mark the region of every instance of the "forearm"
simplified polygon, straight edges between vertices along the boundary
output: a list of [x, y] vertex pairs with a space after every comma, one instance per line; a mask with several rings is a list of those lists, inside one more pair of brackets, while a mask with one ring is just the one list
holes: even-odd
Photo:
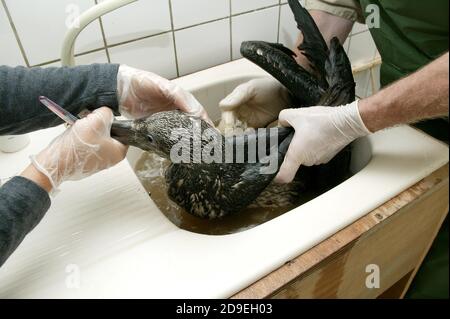
[[[338, 37], [342, 45], [347, 38], [353, 26], [353, 21], [337, 16], [331, 14], [323, 11], [313, 10], [310, 13], [323, 37], [328, 46], [330, 41], [333, 37]], [[296, 44], [293, 50], [297, 55], [296, 61], [303, 66], [307, 66], [308, 64], [306, 57], [302, 55], [298, 48], [303, 41], [303, 35], [300, 33]]]
[[47, 191], [28, 179], [21, 177], [15, 177], [0, 188], [0, 267], [20, 244], [28, 233], [37, 225], [50, 207], [50, 200]]
[[0, 135], [22, 134], [28, 132], [61, 124], [61, 120], [39, 103], [38, 98], [41, 95], [49, 97], [72, 113], [77, 114], [84, 109], [94, 109], [103, 106], [111, 107], [118, 115], [117, 86], [117, 74], [119, 65], [107, 64], [94, 64], [94, 65], [69, 68], [34, 68], [30, 69], [22, 67], [13, 68], [0, 65]]
[[37, 185], [43, 189], [49, 194], [52, 190], [52, 185], [47, 176], [46, 176], [38, 170], [34, 166], [30, 164], [21, 174], [20, 176], [25, 178], [33, 182]]
[[431, 63], [413, 74], [393, 84], [374, 95], [359, 102], [359, 110], [364, 123], [371, 132], [373, 132], [400, 124], [407, 124], [416, 122], [420, 120], [444, 116], [448, 116], [449, 106], [449, 54], [447, 53]]

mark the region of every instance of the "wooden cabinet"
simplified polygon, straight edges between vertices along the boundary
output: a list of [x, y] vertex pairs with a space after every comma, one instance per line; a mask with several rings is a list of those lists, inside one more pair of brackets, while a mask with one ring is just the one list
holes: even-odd
[[403, 297], [427, 253], [447, 214], [449, 206], [449, 168], [448, 164], [349, 226], [235, 295], [233, 298], [397, 298]]

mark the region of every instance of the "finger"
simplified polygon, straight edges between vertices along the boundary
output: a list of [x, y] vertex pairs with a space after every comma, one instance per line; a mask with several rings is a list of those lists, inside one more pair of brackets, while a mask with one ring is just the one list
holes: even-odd
[[[110, 131], [112, 123], [114, 119], [114, 115], [111, 109], [107, 107], [102, 107], [93, 111], [92, 114], [93, 114], [98, 116], [96, 122], [98, 124], [102, 123], [104, 128]], [[101, 122], [99, 122], [99, 119], [101, 119]]]
[[200, 118], [207, 122], [209, 124], [213, 127], [215, 127], [215, 124], [213, 122], [210, 118], [207, 112], [203, 108], [203, 111], [201, 113]]
[[284, 184], [292, 182], [297, 172], [301, 165], [302, 161], [293, 154], [295, 154], [293, 150], [294, 146], [292, 142], [286, 155], [279, 172], [274, 180], [277, 183]]
[[234, 109], [246, 103], [255, 97], [255, 93], [252, 87], [249, 83], [244, 83], [234, 89], [232, 93], [230, 94], [219, 103], [219, 107], [225, 111], [229, 111]]
[[95, 110], [94, 109], [93, 114], [98, 116], [98, 122], [102, 122], [104, 125], [103, 127], [107, 130], [103, 132], [103, 133], [112, 147], [111, 149], [113, 152], [111, 155], [113, 160], [114, 158], [116, 163], [124, 159], [128, 150], [128, 146], [123, 144], [116, 140], [111, 137], [111, 127], [114, 119], [114, 115], [111, 110], [107, 107], [102, 107]]
[[288, 127], [292, 126], [291, 121], [296, 115], [298, 111], [298, 109], [284, 109], [286, 110], [282, 110], [279, 115], [279, 122], [278, 120], [279, 125], [284, 127]]
[[185, 92], [185, 97], [181, 100], [184, 102], [180, 102], [177, 108], [182, 111], [187, 113], [193, 116], [198, 117], [202, 119], [211, 125], [214, 126], [214, 125], [208, 114], [204, 108], [198, 100], [189, 92]]
[[126, 156], [128, 150], [128, 146], [123, 144], [116, 140], [111, 138], [110, 142], [112, 143], [113, 147], [116, 151], [118, 160], [116, 161], [118, 162], [124, 159]]

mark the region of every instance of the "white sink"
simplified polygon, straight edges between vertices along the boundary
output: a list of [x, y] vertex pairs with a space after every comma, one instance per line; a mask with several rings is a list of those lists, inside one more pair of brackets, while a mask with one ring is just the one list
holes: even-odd
[[[414, 129], [404, 126], [380, 132], [355, 143], [352, 170], [356, 173], [340, 185], [299, 207], [252, 229], [228, 235], [212, 236], [188, 232], [178, 228], [165, 218], [149, 197], [133, 172], [133, 166], [141, 153], [135, 149], [129, 152], [129, 162], [125, 161], [116, 167], [79, 182], [65, 184], [45, 218], [27, 238], [0, 270], [0, 297], [53, 298], [113, 298], [164, 298], [228, 297], [330, 236], [398, 194], [448, 162], [448, 147]], [[194, 92], [204, 105], [213, 106], [239, 83], [266, 73], [244, 60], [239, 60], [176, 80], [180, 85]], [[0, 175], [12, 172], [7, 163], [26, 162], [25, 155], [36, 150], [29, 149], [14, 155], [0, 155]], [[31, 137], [35, 139], [34, 148], [43, 147], [61, 128], [36, 133]], [[219, 115], [217, 110], [208, 110], [214, 119]]]

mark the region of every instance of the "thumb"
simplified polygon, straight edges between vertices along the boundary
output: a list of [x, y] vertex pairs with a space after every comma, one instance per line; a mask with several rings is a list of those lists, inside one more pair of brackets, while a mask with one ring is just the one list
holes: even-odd
[[225, 111], [230, 111], [246, 103], [254, 97], [255, 93], [252, 87], [248, 83], [244, 83], [234, 89], [232, 93], [230, 94], [219, 103], [220, 108]]
[[278, 173], [274, 180], [277, 183], [284, 184], [292, 182], [299, 168], [303, 161], [295, 155], [294, 148], [295, 139], [294, 138], [289, 148], [284, 160]]
[[87, 121], [89, 121], [89, 125], [99, 134], [103, 135], [107, 133], [109, 134], [112, 124], [114, 117], [112, 110], [107, 107], [101, 107], [97, 109], [96, 109], [86, 117]]
[[294, 119], [299, 111], [298, 109], [283, 109], [279, 114], [279, 118], [278, 124], [283, 127], [288, 127], [292, 126], [291, 124], [291, 120]]

